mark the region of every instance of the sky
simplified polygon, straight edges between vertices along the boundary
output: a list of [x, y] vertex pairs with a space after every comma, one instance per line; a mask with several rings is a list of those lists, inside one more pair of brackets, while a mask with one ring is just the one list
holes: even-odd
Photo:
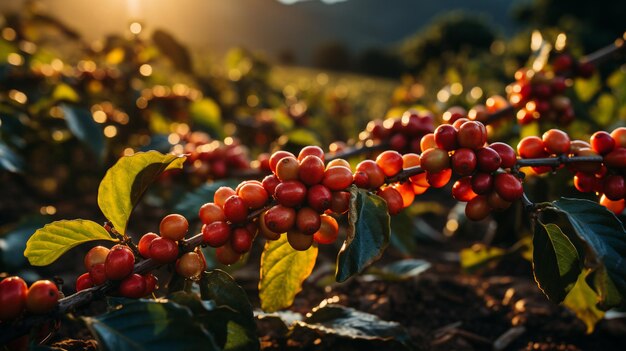
[[[134, 19], [141, 20], [148, 31], [158, 28], [167, 30], [182, 42], [195, 48], [210, 49], [219, 53], [240, 45], [254, 50], [266, 52], [271, 58], [284, 50], [290, 50], [300, 62], [306, 63], [318, 45], [332, 41], [342, 41], [355, 52], [372, 47], [389, 47], [421, 29], [436, 17], [457, 10], [470, 11], [481, 15], [505, 32], [510, 31], [512, 24], [507, 14], [511, 8], [511, 1], [502, 0], [272, 0], [51, 0], [42, 1], [48, 13], [60, 19], [83, 34], [88, 41], [95, 40], [111, 33], [120, 33], [127, 29], [129, 22]], [[2, 0], [0, 4], [0, 11], [18, 11], [26, 0]]]

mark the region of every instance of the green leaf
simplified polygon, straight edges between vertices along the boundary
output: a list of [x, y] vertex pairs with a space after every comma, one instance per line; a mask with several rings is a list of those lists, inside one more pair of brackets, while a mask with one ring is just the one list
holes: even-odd
[[221, 137], [222, 130], [221, 117], [221, 111], [219, 105], [213, 100], [205, 97], [204, 99], [198, 100], [192, 103], [189, 108], [190, 115], [194, 122], [207, 129], [212, 132], [214, 137]]
[[584, 248], [585, 259], [583, 260], [585, 267], [592, 269], [587, 277], [587, 281], [600, 297], [599, 307], [603, 309], [626, 305], [626, 258], [626, 231], [623, 225], [615, 215], [604, 207], [595, 202], [587, 200], [563, 198], [552, 203], [556, 208], [566, 215], [577, 236], [568, 235], [571, 241], [574, 236], [580, 241]]
[[186, 193], [174, 206], [174, 211], [184, 216], [189, 220], [198, 218], [198, 209], [204, 204], [208, 202], [212, 202], [214, 197], [215, 192], [219, 187], [226, 186], [234, 189], [240, 182], [233, 180], [220, 180], [209, 184], [204, 184], [191, 191]]
[[588, 285], [585, 278], [585, 274], [580, 274], [574, 286], [565, 298], [563, 302], [564, 306], [573, 311], [579, 319], [583, 321], [587, 327], [587, 334], [592, 333], [597, 322], [603, 318], [604, 312], [600, 310], [596, 307], [598, 297], [594, 290]]
[[185, 157], [168, 154], [164, 154], [154, 151], [148, 152], [139, 152], [133, 155], [120, 158], [117, 163], [108, 170], [100, 184], [98, 192], [98, 205], [105, 216], [121, 234], [125, 233], [127, 223], [132, 211], [147, 188], [161, 173], [169, 169], [182, 168]]
[[102, 128], [93, 119], [91, 114], [88, 110], [72, 106], [62, 103], [61, 108], [63, 111], [68, 127], [76, 137], [90, 148], [95, 155], [101, 160], [104, 158], [106, 150], [104, 136]]
[[195, 321], [191, 312], [188, 308], [172, 302], [160, 302], [152, 300], [134, 300], [125, 304], [119, 309], [94, 317], [82, 317], [98, 341], [100, 347], [106, 350], [114, 350], [119, 351], [134, 350], [219, 350], [210, 333], [203, 328]]
[[300, 251], [294, 250], [288, 242], [286, 235], [282, 235], [278, 240], [266, 242], [261, 258], [259, 290], [259, 295], [261, 302], [261, 308], [267, 312], [273, 312], [287, 307], [292, 304], [296, 294], [301, 291], [303, 282], [311, 273], [315, 264], [318, 252], [318, 248], [315, 244], [305, 251]]
[[291, 131], [286, 134], [288, 138], [288, 142], [291, 144], [300, 146], [315, 145], [320, 145], [320, 143], [317, 135], [309, 130], [300, 128]]
[[56, 101], [66, 101], [75, 103], [79, 102], [80, 98], [78, 94], [72, 87], [65, 83], [61, 83], [55, 87], [52, 93], [52, 98]]
[[31, 237], [26, 244], [24, 255], [33, 266], [42, 266], [49, 265], [70, 249], [82, 243], [97, 240], [102, 240], [115, 241], [103, 227], [99, 224], [88, 220], [77, 219], [75, 220], [66, 220], [56, 221], [46, 225], [42, 228], [37, 230]]
[[221, 307], [225, 306], [229, 308], [218, 310], [215, 314], [219, 314], [216, 319], [220, 322], [226, 324], [227, 336], [224, 350], [258, 350], [260, 346], [257, 336], [252, 306], [249, 301], [246, 293], [234, 280], [228, 273], [220, 270], [213, 270], [212, 272], [203, 272], [200, 284], [201, 296], [203, 300], [213, 300], [217, 306]]
[[500, 260], [502, 258], [507, 255], [507, 251], [501, 248], [489, 246], [482, 244], [474, 244], [471, 248], [462, 249], [460, 253], [460, 262], [462, 269], [466, 272], [471, 273]]
[[152, 35], [152, 40], [158, 48], [160, 52], [170, 60], [177, 69], [186, 72], [191, 73], [193, 68], [191, 56], [187, 48], [184, 46], [170, 34], [164, 30], [156, 29]]
[[581, 264], [578, 253], [575, 246], [556, 224], [550, 223], [544, 224], [537, 220], [535, 224], [535, 230], [533, 240], [533, 268], [535, 280], [540, 288], [549, 299], [557, 303], [562, 301], [575, 284], [581, 271]]
[[337, 258], [336, 282], [343, 282], [352, 276], [361, 272], [370, 264], [380, 258], [389, 243], [390, 237], [390, 217], [387, 210], [386, 202], [380, 197], [369, 193], [353, 185], [350, 190], [351, 195], [348, 221], [349, 226], [345, 240]]
[[601, 81], [599, 73], [595, 73], [592, 77], [588, 79], [578, 78], [574, 80], [574, 90], [581, 101], [585, 102], [590, 101], [596, 93], [600, 90], [601, 86]]
[[396, 322], [384, 321], [374, 315], [343, 306], [329, 304], [314, 309], [305, 320], [296, 322], [295, 328], [302, 328], [312, 330], [327, 335], [332, 335], [343, 339], [347, 339], [351, 342], [366, 342], [361, 346], [374, 346], [368, 343], [377, 342], [394, 343], [393, 348], [389, 343], [385, 349], [398, 349], [398, 347], [405, 349], [411, 349], [410, 337], [406, 329]]
[[26, 263], [26, 259], [24, 255], [24, 251], [28, 240], [35, 231], [45, 225], [51, 222], [51, 216], [34, 215], [23, 218], [18, 224], [14, 226], [7, 232], [2, 234], [0, 241], [0, 272], [12, 272], [22, 268]]

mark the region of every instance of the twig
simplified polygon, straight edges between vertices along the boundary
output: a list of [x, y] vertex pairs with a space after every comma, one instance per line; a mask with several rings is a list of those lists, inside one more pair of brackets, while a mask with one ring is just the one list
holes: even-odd
[[567, 164], [579, 162], [603, 162], [603, 156], [575, 156], [569, 157], [564, 155], [557, 157], [542, 158], [530, 159], [518, 159], [516, 165], [523, 167], [530, 166], [534, 167], [539, 166], [544, 166], [557, 167], [563, 164]]
[[581, 58], [580, 61], [582, 63], [588, 63], [596, 65], [607, 60], [614, 54], [626, 49], [626, 45], [624, 45], [624, 39], [626, 39], [626, 31], [624, 34], [624, 38], [620, 38], [616, 39], [614, 43], [598, 50]]

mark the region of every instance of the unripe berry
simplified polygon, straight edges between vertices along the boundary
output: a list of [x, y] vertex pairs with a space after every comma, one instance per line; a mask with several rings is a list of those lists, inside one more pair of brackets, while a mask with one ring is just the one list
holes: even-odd
[[323, 179], [322, 184], [332, 191], [336, 191], [345, 189], [351, 185], [353, 180], [353, 176], [351, 171], [344, 167], [331, 167], [325, 171]]
[[276, 171], [275, 173], [279, 180], [283, 181], [283, 182], [291, 180], [297, 180], [299, 172], [299, 164], [298, 160], [294, 157], [289, 156], [281, 159], [278, 163], [276, 167]]
[[388, 211], [391, 215], [395, 215], [401, 212], [404, 207], [403, 205], [403, 201], [402, 197], [398, 191], [392, 187], [388, 187], [378, 190], [377, 195], [384, 199], [387, 205]]
[[313, 243], [313, 235], [308, 235], [296, 230], [291, 230], [287, 232], [287, 238], [289, 243], [293, 249], [300, 251], [305, 251], [310, 248]]
[[224, 214], [223, 209], [214, 203], [204, 203], [199, 210], [199, 218], [203, 224], [209, 224], [216, 221], [225, 221], [226, 219]]
[[423, 136], [420, 141], [420, 148], [422, 153], [428, 149], [437, 148], [437, 145], [435, 141], [434, 134], [432, 133], [428, 133]]
[[309, 155], [300, 161], [300, 165], [298, 171], [298, 177], [300, 181], [307, 185], [312, 185], [320, 183], [323, 179], [325, 174], [325, 167], [323, 162], [318, 156]]
[[448, 151], [452, 151], [458, 148], [457, 135], [457, 131], [452, 125], [444, 124], [439, 126], [435, 129], [434, 136], [438, 148]]
[[307, 189], [305, 185], [298, 181], [293, 180], [289, 181], [283, 182], [276, 187], [275, 191], [274, 196], [278, 201], [281, 204], [288, 207], [295, 207], [303, 203], [306, 198]]
[[320, 218], [321, 223], [319, 229], [313, 236], [314, 241], [320, 244], [329, 244], [333, 243], [337, 239], [339, 227], [337, 221], [333, 217], [326, 215], [321, 215]]
[[485, 147], [476, 151], [477, 163], [477, 169], [483, 172], [492, 172], [496, 170], [500, 167], [501, 161], [500, 155], [494, 150], [489, 147]]
[[222, 208], [223, 208], [225, 202], [230, 196], [235, 195], [236, 195], [236, 191], [233, 189], [229, 187], [222, 186], [217, 189], [214, 195], [214, 203], [218, 206]]
[[93, 287], [94, 285], [93, 281], [89, 273], [88, 272], [83, 274], [78, 277], [75, 284], [75, 288], [77, 292], [80, 291]]
[[289, 230], [294, 226], [296, 218], [296, 212], [294, 208], [288, 207], [281, 205], [277, 205], [272, 207], [266, 212], [265, 217], [265, 224], [267, 228], [276, 233], [283, 233]]
[[209, 224], [202, 225], [203, 244], [204, 243], [212, 247], [218, 247], [223, 245], [229, 240], [231, 233], [231, 228], [229, 224], [223, 221], [216, 221]]
[[242, 223], [247, 220], [248, 212], [248, 207], [241, 197], [236, 195], [232, 195], [225, 201], [223, 209], [227, 220], [233, 223]]
[[160, 223], [159, 230], [161, 236], [172, 240], [176, 241], [180, 240], [184, 238], [188, 230], [189, 225], [187, 219], [183, 216], [179, 214], [170, 214], [163, 218]]
[[341, 214], [346, 212], [349, 210], [350, 200], [350, 193], [345, 191], [338, 191], [332, 193], [330, 208], [330, 211], [334, 213]]
[[27, 311], [37, 314], [42, 314], [50, 312], [57, 306], [59, 298], [59, 292], [56, 284], [48, 280], [40, 280], [32, 284], [28, 291], [26, 299], [26, 307]]
[[347, 168], [351, 170], [351, 166], [349, 162], [344, 159], [339, 159], [341, 158], [337, 159], [334, 159], [328, 162], [326, 166], [326, 169], [337, 166], [341, 166]]
[[298, 161], [303, 161], [305, 157], [310, 155], [318, 158], [323, 162], [325, 158], [325, 154], [323, 150], [320, 147], [316, 146], [307, 146], [302, 149], [298, 155]]
[[564, 132], [560, 130], [556, 129], [550, 129], [543, 134], [542, 139], [545, 149], [548, 153], [557, 155], [564, 154], [568, 153], [570, 149], [570, 139], [568, 135]]
[[387, 150], [378, 155], [376, 159], [376, 163], [382, 170], [386, 177], [390, 177], [394, 176], [402, 170], [403, 160], [402, 156], [399, 152], [391, 150]]
[[436, 173], [444, 170], [450, 167], [450, 158], [447, 151], [439, 148], [432, 148], [434, 149], [429, 149], [423, 152], [421, 156], [421, 167], [427, 172], [432, 173]]
[[383, 185], [385, 181], [385, 175], [381, 168], [377, 165], [375, 161], [371, 160], [362, 160], [356, 167], [356, 172], [361, 171], [366, 173], [368, 177], [369, 181], [369, 189], [376, 189]]
[[269, 162], [270, 170], [275, 173], [277, 165], [280, 160], [285, 157], [295, 157], [292, 153], [285, 151], [281, 150], [274, 153], [270, 156]]
[[179, 249], [177, 243], [169, 239], [160, 237], [153, 240], [150, 244], [150, 257], [154, 260], [160, 263], [167, 263], [174, 262], [178, 256]]
[[486, 196], [480, 195], [468, 202], [465, 208], [465, 214], [468, 219], [475, 221], [479, 221], [486, 218], [489, 214], [491, 209], [488, 204]]
[[0, 321], [4, 322], [12, 320], [18, 317], [22, 312], [25, 307], [26, 303], [28, 289], [26, 284], [22, 278], [15, 276], [2, 279], [4, 280], [0, 281], [0, 307]]
[[198, 254], [194, 252], [187, 252], [178, 259], [176, 263], [176, 272], [180, 275], [186, 278], [190, 279], [198, 277], [202, 272], [204, 268], [204, 262]]
[[606, 154], [613, 150], [615, 146], [615, 141], [610, 134], [604, 131], [598, 131], [591, 136], [590, 141], [591, 146], [593, 150], [602, 155]]
[[515, 150], [507, 144], [500, 142], [496, 142], [489, 145], [489, 147], [496, 151], [501, 158], [501, 162], [500, 167], [505, 168], [510, 168], [514, 167], [517, 161]]
[[253, 209], [257, 209], [262, 207], [266, 204], [269, 199], [269, 194], [261, 184], [253, 183], [247, 183], [241, 187], [238, 192], [239, 197], [241, 198], [248, 208]]
[[84, 258], [84, 264], [86, 271], [90, 270], [93, 265], [97, 264], [104, 263], [108, 254], [110, 250], [108, 248], [101, 246], [95, 246], [88, 251]]
[[463, 148], [466, 148], [474, 150], [483, 147], [487, 140], [487, 136], [485, 127], [480, 123], [475, 121], [471, 121], [462, 124], [459, 129], [457, 135], [458, 145]]
[[321, 184], [316, 184], [309, 188], [307, 192], [307, 202], [308, 206], [321, 213], [330, 208], [332, 195], [331, 191], [325, 186]]
[[254, 236], [247, 228], [244, 227], [234, 228], [231, 238], [230, 243], [233, 250], [238, 253], [242, 254], [247, 252], [251, 249]]
[[235, 263], [240, 260], [241, 255], [233, 250], [230, 243], [226, 243], [226, 244], [220, 247], [216, 248], [215, 255], [218, 262], [225, 265], [230, 265]]
[[471, 181], [471, 177], [463, 177], [455, 182], [452, 188], [452, 197], [459, 201], [468, 202], [478, 195], [472, 190]]
[[105, 260], [105, 273], [108, 280], [119, 280], [124, 278], [132, 273], [135, 259], [132, 251], [127, 246], [121, 245], [114, 245], [111, 249]]
[[523, 187], [520, 180], [512, 174], [502, 173], [498, 174], [494, 177], [494, 187], [499, 196], [506, 201], [512, 202], [520, 198], [523, 194]]
[[304, 207], [299, 209], [296, 216], [296, 228], [300, 231], [305, 234], [313, 234], [319, 229], [320, 225], [320, 216], [318, 212], [313, 209], [309, 207]]
[[459, 175], [463, 176], [467, 176], [472, 174], [476, 167], [477, 163], [477, 159], [475, 154], [473, 150], [466, 148], [460, 148], [455, 151], [451, 158], [451, 166], [453, 171]]
[[452, 173], [452, 169], [443, 169], [445, 170], [435, 173], [426, 173], [426, 178], [429, 185], [434, 188], [439, 188], [443, 187], [448, 184], [451, 178]]
[[146, 283], [144, 277], [138, 274], [132, 274], [120, 282], [119, 291], [120, 295], [129, 298], [141, 298], [144, 294], [146, 290]]

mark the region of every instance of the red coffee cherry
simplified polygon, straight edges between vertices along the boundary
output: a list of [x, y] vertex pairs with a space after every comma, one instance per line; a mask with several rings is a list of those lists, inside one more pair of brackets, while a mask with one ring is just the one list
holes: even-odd
[[253, 209], [257, 209], [262, 207], [266, 204], [269, 199], [269, 195], [265, 188], [259, 183], [252, 183], [248, 182], [239, 189], [238, 194], [248, 208]]
[[267, 211], [265, 211], [260, 214], [258, 222], [259, 226], [259, 230], [262, 236], [267, 240], [273, 241], [274, 240], [278, 240], [280, 237], [282, 233], [277, 233], [270, 230], [267, 226], [265, 222], [265, 218]]
[[367, 174], [369, 180], [369, 184], [368, 189], [376, 189], [383, 185], [385, 181], [385, 175], [382, 169], [377, 165], [375, 161], [371, 160], [362, 160], [356, 167], [356, 172], [361, 171]]
[[457, 120], [461, 118], [463, 118], [467, 116], [467, 111], [463, 108], [459, 106], [451, 106], [447, 111], [443, 113], [442, 117], [445, 123], [453, 123]]
[[140, 298], [145, 295], [146, 289], [146, 282], [143, 276], [136, 274], [132, 274], [127, 277], [120, 283], [119, 290], [120, 295], [129, 298]]
[[144, 292], [142, 296], [146, 296], [147, 295], [152, 294], [157, 287], [158, 280], [153, 274], [149, 273], [143, 276], [145, 283], [145, 287], [146, 285]]
[[183, 216], [179, 214], [170, 214], [163, 218], [160, 223], [159, 232], [162, 237], [170, 239], [174, 241], [180, 240], [184, 238], [188, 230], [189, 225], [187, 219]]
[[614, 139], [615, 143], [615, 147], [617, 147], [626, 148], [626, 127], [619, 127], [617, 128], [611, 132], [610, 136]]
[[483, 147], [487, 140], [487, 135], [486, 130], [483, 124], [479, 122], [474, 121], [470, 121], [462, 124], [459, 128], [457, 136], [458, 143], [460, 147], [475, 150], [479, 148]]
[[294, 207], [299, 205], [305, 201], [306, 197], [307, 189], [305, 185], [298, 181], [292, 180], [290, 181], [286, 181], [281, 183], [276, 187], [274, 196], [278, 201], [281, 204], [288, 207]]
[[440, 148], [434, 148], [426, 150], [422, 153], [421, 158], [421, 167], [427, 172], [432, 173], [436, 173], [444, 170], [450, 167], [450, 158], [447, 151]]
[[160, 263], [167, 263], [174, 262], [178, 256], [179, 250], [178, 245], [173, 241], [169, 239], [160, 237], [155, 239], [151, 242], [149, 247], [150, 253], [150, 257], [156, 261]]
[[403, 201], [402, 197], [398, 191], [392, 187], [387, 187], [378, 191], [376, 194], [383, 198], [387, 204], [388, 211], [391, 215], [395, 215], [401, 212], [404, 207], [403, 205]]
[[201, 274], [204, 269], [204, 263], [201, 257], [197, 253], [193, 252], [187, 252], [178, 259], [176, 263], [176, 272], [180, 275], [188, 279], [197, 278]]
[[78, 277], [75, 284], [75, 288], [77, 292], [80, 291], [93, 287], [94, 285], [93, 281], [90, 275], [88, 272], [83, 274]]
[[32, 284], [28, 291], [26, 299], [26, 307], [27, 311], [37, 314], [42, 314], [50, 312], [57, 306], [59, 298], [59, 292], [56, 284], [48, 280], [39, 280]]
[[621, 214], [624, 210], [626, 206], [626, 201], [622, 199], [623, 200], [619, 200], [615, 201], [609, 199], [604, 195], [602, 195], [599, 203], [604, 206], [609, 210], [616, 214]]
[[318, 157], [313, 155], [309, 155], [300, 160], [300, 165], [298, 169], [298, 177], [300, 181], [309, 186], [320, 183], [323, 179], [325, 174], [325, 167], [323, 161]]
[[435, 173], [426, 173], [426, 178], [429, 185], [434, 188], [441, 188], [448, 184], [451, 178], [452, 173], [452, 169], [446, 169], [442, 171]]
[[477, 163], [477, 169], [483, 172], [492, 172], [496, 170], [500, 167], [501, 163], [501, 158], [499, 154], [494, 150], [489, 147], [485, 147], [476, 151]]
[[226, 187], [222, 186], [224, 187], [219, 187], [216, 191], [214, 195], [214, 203], [218, 206], [222, 208], [223, 208], [226, 200], [231, 196], [236, 195], [236, 191], [230, 187]]
[[251, 249], [254, 236], [247, 228], [244, 227], [234, 228], [230, 241], [232, 249], [236, 252], [242, 254], [247, 252]]
[[108, 248], [101, 246], [95, 246], [87, 252], [84, 258], [84, 265], [86, 270], [90, 270], [95, 264], [104, 263], [108, 254], [110, 250]]
[[427, 150], [433, 148], [437, 148], [437, 145], [434, 138], [434, 134], [432, 133], [428, 133], [423, 136], [420, 141], [420, 148], [422, 153]]
[[546, 156], [546, 153], [544, 149], [544, 145], [542, 139], [536, 136], [531, 136], [523, 138], [518, 144], [517, 147], [517, 153], [523, 158], [540, 158]]
[[294, 227], [296, 218], [296, 212], [294, 208], [281, 205], [277, 205], [272, 207], [266, 212], [265, 217], [265, 224], [268, 229], [276, 233], [283, 233], [289, 230]]
[[399, 173], [402, 169], [403, 164], [403, 160], [402, 156], [399, 152], [391, 150], [387, 150], [378, 155], [376, 159], [376, 163], [382, 170], [386, 177], [390, 177], [394, 176]]
[[319, 213], [315, 210], [309, 207], [303, 207], [297, 211], [296, 220], [296, 228], [300, 231], [305, 234], [313, 234], [319, 230], [321, 224], [320, 217]]
[[224, 214], [223, 209], [214, 203], [204, 203], [199, 210], [199, 218], [203, 224], [209, 224], [215, 221], [225, 221], [226, 219]]
[[262, 184], [264, 188], [270, 196], [274, 195], [276, 186], [280, 184], [280, 180], [274, 175], [273, 174], [267, 176], [263, 179]]
[[140, 238], [138, 245], [138, 250], [141, 256], [145, 258], [149, 258], [149, 246], [153, 239], [160, 237], [156, 234], [150, 232], [145, 234]]
[[313, 235], [308, 235], [296, 230], [291, 230], [287, 232], [287, 238], [289, 243], [293, 249], [300, 251], [305, 251], [309, 249], [313, 243]]
[[369, 186], [369, 178], [367, 174], [362, 171], [358, 171], [354, 173], [353, 178], [353, 182], [357, 187], [367, 189]]
[[487, 201], [487, 197], [483, 195], [479, 195], [468, 202], [465, 208], [465, 214], [468, 219], [475, 221], [479, 221], [486, 218], [489, 214], [491, 209]]
[[624, 198], [625, 190], [626, 189], [624, 176], [619, 175], [609, 175], [604, 179], [603, 192], [606, 197], [612, 201], [616, 201]]
[[543, 134], [542, 139], [545, 149], [548, 153], [557, 155], [564, 154], [568, 153], [570, 149], [570, 139], [568, 135], [564, 132], [560, 130], [556, 129], [550, 129]]
[[298, 161], [302, 161], [308, 156], [313, 156], [318, 158], [323, 162], [325, 159], [325, 154], [321, 147], [315, 146], [307, 146], [302, 149], [298, 155]]
[[276, 171], [275, 173], [279, 180], [283, 181], [283, 182], [291, 180], [297, 180], [299, 172], [299, 162], [295, 157], [289, 156], [281, 159], [278, 163], [276, 167]]
[[344, 167], [331, 167], [325, 171], [323, 180], [322, 184], [332, 191], [337, 191], [345, 189], [351, 185], [353, 180], [353, 176], [351, 171]]
[[591, 146], [593, 150], [602, 155], [606, 154], [613, 150], [615, 146], [615, 141], [610, 134], [604, 131], [598, 131], [591, 136], [590, 141]]
[[212, 247], [219, 247], [225, 244], [229, 240], [231, 233], [231, 228], [229, 224], [223, 221], [216, 221], [209, 224], [202, 225], [203, 244], [204, 243]]
[[487, 202], [490, 207], [495, 211], [502, 211], [510, 207], [511, 203], [503, 199], [502, 198], [496, 191], [494, 191], [487, 195]]
[[455, 182], [452, 188], [452, 197], [459, 201], [468, 202], [478, 195], [472, 190], [471, 177], [463, 177]]
[[453, 171], [459, 175], [463, 176], [467, 176], [472, 174], [476, 168], [477, 162], [477, 158], [473, 150], [466, 148], [460, 148], [455, 151], [451, 158], [451, 166]]
[[597, 186], [598, 180], [595, 175], [583, 172], [577, 172], [574, 177], [574, 184], [577, 190], [581, 192], [594, 192]]
[[276, 168], [278, 163], [282, 158], [287, 157], [295, 157], [292, 153], [285, 151], [280, 150], [274, 153], [270, 156], [269, 162], [270, 170], [274, 173], [276, 172]]
[[102, 264], [97, 264], [93, 266], [92, 267], [89, 271], [90, 276], [94, 285], [100, 285], [107, 281], [105, 263], [100, 263]]
[[28, 289], [24, 280], [16, 276], [11, 276], [3, 279], [0, 283], [0, 307], [0, 321], [4, 322], [12, 320], [16, 318], [21, 314], [25, 307], [26, 303]]
[[617, 147], [612, 151], [606, 154], [603, 159], [604, 162], [607, 167], [618, 168], [622, 169], [626, 168], [626, 148], [621, 147]]
[[322, 213], [329, 208], [331, 203], [332, 195], [331, 191], [325, 186], [321, 184], [316, 184], [309, 188], [307, 192], [307, 197], [306, 201], [309, 206], [320, 213]]
[[347, 168], [351, 170], [351, 166], [349, 162], [344, 159], [333, 159], [326, 164], [326, 168], [324, 169], [329, 169], [329, 168], [337, 166], [341, 166]]
[[230, 265], [235, 263], [240, 260], [241, 255], [233, 250], [230, 243], [226, 243], [226, 244], [220, 247], [216, 248], [215, 254], [217, 261], [225, 265]]
[[492, 190], [493, 186], [493, 178], [491, 174], [487, 173], [477, 173], [472, 176], [471, 182], [472, 186], [472, 190], [477, 194], [482, 195], [488, 194]]
[[448, 151], [452, 151], [458, 148], [457, 135], [457, 131], [452, 125], [444, 124], [437, 127], [434, 132], [434, 138], [438, 148]]
[[247, 221], [247, 217], [249, 212], [247, 205], [241, 197], [237, 195], [232, 195], [225, 201], [223, 209], [227, 220], [233, 223], [242, 223]]
[[414, 202], [415, 196], [415, 192], [414, 192], [412, 183], [409, 181], [401, 184], [395, 185], [394, 186], [395, 189], [399, 192], [402, 197], [403, 201], [403, 208], [407, 208], [408, 207]]
[[496, 142], [489, 145], [489, 147], [496, 151], [501, 158], [501, 162], [500, 167], [505, 168], [510, 168], [514, 167], [517, 161], [515, 150], [507, 144], [500, 142]]
[[337, 221], [333, 217], [326, 215], [320, 215], [320, 228], [313, 236], [314, 241], [320, 244], [330, 244], [336, 241], [338, 234], [339, 227]]
[[330, 208], [330, 211], [334, 213], [341, 214], [347, 212], [349, 208], [350, 202], [350, 193], [345, 191], [338, 191], [332, 193]]
[[119, 280], [126, 277], [132, 273], [134, 266], [135, 257], [131, 249], [124, 245], [114, 245], [107, 256], [104, 264], [106, 277], [110, 280]]
[[494, 177], [494, 187], [499, 196], [506, 201], [512, 202], [520, 198], [523, 194], [523, 187], [520, 180], [512, 174], [502, 173], [498, 174]]

